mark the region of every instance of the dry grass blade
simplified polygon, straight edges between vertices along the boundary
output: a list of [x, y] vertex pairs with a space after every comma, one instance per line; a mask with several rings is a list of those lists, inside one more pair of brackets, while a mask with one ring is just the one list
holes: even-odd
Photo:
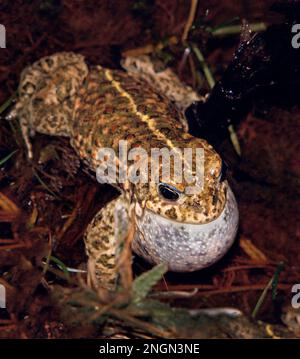
[[[19, 215], [20, 211], [20, 210], [16, 204], [5, 195], [4, 194], [0, 192], [0, 209], [1, 207], [3, 211], [8, 213], [16, 216]], [[1, 213], [2, 211], [0, 211], [0, 215]]]
[[183, 43], [187, 40], [188, 34], [192, 25], [193, 24], [196, 13], [198, 2], [198, 0], [191, 0], [190, 10], [188, 18], [184, 28], [181, 41]]

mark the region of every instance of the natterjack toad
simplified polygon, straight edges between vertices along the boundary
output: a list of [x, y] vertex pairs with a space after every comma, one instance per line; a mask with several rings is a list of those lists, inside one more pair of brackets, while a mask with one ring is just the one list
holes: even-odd
[[[152, 149], [167, 149], [184, 161], [183, 172], [193, 174], [193, 179], [188, 181], [184, 177], [180, 182], [175, 175], [175, 160], [170, 164], [171, 172], [168, 181], [163, 181], [160, 171], [157, 180], [137, 181], [143, 174], [137, 170], [134, 179], [119, 181], [120, 175], [113, 185], [119, 189], [120, 196], [112, 201], [97, 214], [87, 229], [85, 237], [86, 248], [89, 259], [88, 265], [90, 277], [96, 287], [103, 286], [109, 289], [115, 289], [117, 274], [116, 264], [120, 246], [120, 238], [124, 237], [131, 225], [134, 225], [135, 233], [132, 245], [134, 251], [152, 263], [166, 262], [169, 269], [175, 271], [194, 271], [208, 266], [219, 260], [229, 249], [235, 237], [238, 221], [238, 213], [236, 201], [227, 181], [222, 178], [222, 159], [205, 140], [193, 137], [186, 132], [185, 120], [182, 114], [167, 98], [137, 76], [122, 71], [105, 69], [100, 66], [88, 68], [82, 56], [72, 53], [59, 53], [41, 59], [23, 71], [21, 77], [18, 100], [13, 112], [19, 119], [30, 157], [32, 153], [29, 138], [34, 132], [69, 137], [72, 145], [82, 159], [93, 171], [97, 171], [103, 164], [104, 159], [99, 154], [103, 148], [112, 150], [117, 154], [113, 161], [117, 168], [117, 176], [124, 170], [124, 162], [118, 156], [120, 141], [126, 141], [129, 150], [142, 148], [149, 156], [143, 160], [144, 170], [152, 174], [155, 168], [161, 171], [162, 161], [152, 158]], [[197, 191], [188, 191], [192, 184], [198, 183], [199, 175], [194, 169], [195, 154], [189, 163], [183, 155], [185, 148], [202, 151], [202, 182]], [[136, 169], [132, 163], [125, 169], [126, 175]], [[138, 151], [134, 157], [140, 159]], [[101, 173], [97, 178], [102, 182]]]

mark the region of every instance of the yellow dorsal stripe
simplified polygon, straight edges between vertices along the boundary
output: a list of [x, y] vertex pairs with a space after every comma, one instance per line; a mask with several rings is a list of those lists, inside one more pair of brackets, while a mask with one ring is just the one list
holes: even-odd
[[171, 140], [166, 137], [162, 132], [157, 129], [155, 123], [156, 121], [146, 114], [144, 114], [139, 111], [138, 110], [135, 102], [131, 95], [123, 89], [120, 83], [114, 79], [112, 74], [110, 70], [106, 69], [105, 72], [105, 77], [109, 80], [119, 93], [122, 96], [127, 98], [128, 99], [133, 112], [138, 116], [141, 121], [147, 124], [149, 129], [158, 137], [164, 140], [169, 147], [173, 149], [175, 148], [175, 147]]
[[134, 100], [130, 94], [123, 89], [119, 81], [115, 80], [110, 69], [104, 69], [104, 74], [107, 80], [111, 82], [114, 87], [119, 93], [122, 96], [128, 99], [130, 105], [133, 112], [138, 116], [140, 120], [146, 124], [153, 134], [162, 139], [166, 143], [168, 147], [176, 152], [180, 155], [182, 161], [186, 167], [186, 168], [190, 169], [190, 166], [183, 159], [181, 149], [178, 153], [178, 148], [174, 146], [173, 142], [164, 135], [160, 130], [156, 128], [156, 121], [148, 115], [138, 111], [137, 106]]

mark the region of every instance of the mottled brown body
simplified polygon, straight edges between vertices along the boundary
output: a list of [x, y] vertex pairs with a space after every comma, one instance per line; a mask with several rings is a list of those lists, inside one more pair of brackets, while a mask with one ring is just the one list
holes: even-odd
[[[85, 237], [86, 246], [89, 257], [89, 271], [90, 277], [95, 286], [113, 287], [117, 276], [116, 259], [121, 238], [125, 233], [132, 217], [138, 229], [133, 246], [139, 254], [154, 263], [164, 261], [174, 270], [194, 270], [209, 265], [222, 256], [231, 244], [235, 234], [238, 216], [234, 197], [231, 191], [229, 204], [227, 200], [228, 183], [220, 180], [222, 162], [220, 157], [206, 141], [189, 135], [186, 131], [185, 119], [181, 113], [163, 94], [159, 94], [153, 87], [137, 77], [118, 70], [109, 70], [98, 66], [88, 69], [83, 57], [72, 53], [60, 53], [41, 59], [23, 71], [19, 88], [19, 99], [12, 114], [19, 117], [23, 134], [29, 151], [29, 157], [33, 157], [28, 136], [36, 131], [51, 135], [67, 136], [83, 161], [95, 172], [101, 163], [97, 155], [102, 148], [111, 148], [118, 154], [120, 140], [127, 140], [128, 149], [142, 147], [149, 155], [147, 162], [148, 167], [162, 165], [151, 159], [151, 150], [165, 148], [179, 153], [185, 148], [202, 149], [204, 154], [203, 168], [204, 172], [203, 187], [197, 193], [187, 194], [185, 190], [189, 184], [184, 178], [179, 184], [171, 174], [169, 185], [176, 189], [178, 196], [177, 201], [166, 199], [159, 190], [158, 183], [151, 181], [144, 183], [113, 183], [123, 193], [119, 198], [101, 210], [88, 228]], [[170, 238], [170, 245], [166, 247], [159, 241]], [[194, 174], [193, 164], [186, 169]]]
[[[98, 152], [102, 147], [113, 148], [117, 154], [120, 140], [127, 140], [129, 150], [134, 147], [143, 147], [150, 154], [152, 148], [177, 148], [181, 150], [185, 148], [204, 148], [204, 167], [205, 176], [204, 187], [201, 195], [185, 196], [180, 203], [180, 207], [162, 200], [157, 193], [157, 184], [135, 184], [134, 188], [127, 187], [133, 191], [132, 195], [142, 208], [148, 208], [170, 219], [194, 223], [206, 223], [217, 217], [224, 206], [226, 193], [223, 184], [218, 181], [221, 168], [221, 161], [219, 156], [207, 142], [201, 139], [196, 139], [185, 132], [184, 117], [166, 97], [155, 92], [148, 84], [136, 77], [129, 76], [123, 71], [103, 69], [99, 66], [92, 69], [80, 90], [79, 95], [75, 102], [75, 113], [72, 137], [72, 144], [77, 150], [81, 158], [94, 170], [100, 165], [97, 159]], [[188, 183], [171, 183], [183, 191]]]
[[[129, 145], [132, 147], [142, 146], [149, 151], [154, 147], [168, 146], [165, 140], [154, 134], [136, 113], [138, 111], [152, 118], [153, 126], [169, 139], [180, 139], [184, 130], [183, 121], [183, 116], [175, 109], [174, 105], [166, 100], [166, 98], [159, 94], [154, 92], [152, 88], [139, 79], [128, 75], [123, 71], [103, 69], [99, 66], [95, 68], [92, 68], [84, 84], [79, 91], [79, 95], [75, 103], [76, 114], [73, 129], [73, 143], [80, 151], [80, 155], [88, 161], [93, 160], [96, 154], [97, 149], [103, 147], [109, 147], [118, 152], [118, 144], [120, 140], [127, 140]], [[114, 80], [122, 87], [122, 90], [132, 98], [138, 110], [134, 111], [129, 101], [116, 86]], [[85, 141], [88, 137], [89, 141]]]

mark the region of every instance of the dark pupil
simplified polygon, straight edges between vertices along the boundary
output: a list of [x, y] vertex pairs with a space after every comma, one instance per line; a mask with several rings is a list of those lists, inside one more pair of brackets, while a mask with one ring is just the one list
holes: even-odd
[[179, 194], [174, 190], [164, 185], [160, 185], [159, 187], [159, 191], [160, 193], [165, 199], [174, 201], [178, 199], [179, 198]]

